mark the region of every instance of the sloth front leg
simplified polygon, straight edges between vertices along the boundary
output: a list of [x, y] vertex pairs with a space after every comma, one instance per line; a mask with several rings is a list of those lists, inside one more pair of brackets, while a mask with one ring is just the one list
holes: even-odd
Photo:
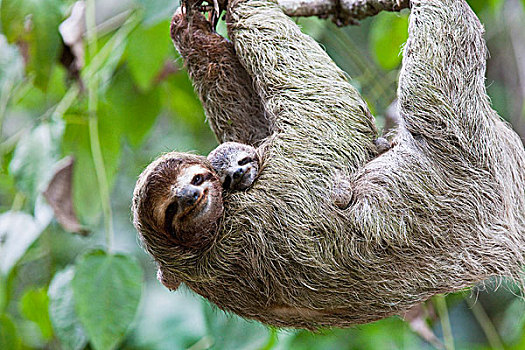
[[486, 45], [483, 36], [483, 27], [474, 13], [464, 0], [412, 0], [411, 18], [409, 28], [409, 38], [404, 50], [403, 65], [400, 73], [398, 94], [401, 113], [406, 128], [431, 157], [439, 159], [449, 159], [450, 155], [465, 157], [475, 162], [488, 159], [494, 151], [486, 147], [494, 143], [494, 129], [498, 128], [499, 116], [491, 109], [485, 87], [485, 71], [487, 55]]
[[212, 26], [200, 12], [194, 10], [186, 16], [179, 7], [172, 20], [171, 29], [171, 36], [176, 47], [183, 59], [194, 86], [195, 90], [203, 105], [209, 123], [219, 142], [232, 141], [254, 145], [259, 143], [270, 134], [272, 127], [271, 123], [265, 112], [259, 97], [253, 87], [252, 80], [240, 63], [236, 56], [232, 43], [213, 31]]
[[255, 0], [245, 1], [230, 1], [227, 16], [228, 32], [234, 44], [237, 56], [239, 60], [253, 80], [266, 109], [272, 116], [276, 136], [272, 143], [280, 155], [289, 154], [290, 159], [310, 168], [312, 161], [311, 155], [315, 153], [315, 165], [318, 171], [325, 174], [332, 171], [334, 163], [341, 168], [357, 169], [378, 154], [373, 142], [377, 136], [374, 120], [366, 104], [357, 91], [348, 81], [347, 75], [339, 69], [322, 48], [310, 37], [301, 32], [297, 26], [290, 25], [291, 21], [275, 2]]

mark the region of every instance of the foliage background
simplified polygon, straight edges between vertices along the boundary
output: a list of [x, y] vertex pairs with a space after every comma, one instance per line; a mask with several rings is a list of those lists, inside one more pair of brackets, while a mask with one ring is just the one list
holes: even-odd
[[[87, 32], [83, 44], [86, 50], [85, 66], [81, 73], [82, 89], [68, 74], [66, 69], [58, 63], [63, 47], [57, 26], [70, 15], [73, 0], [0, 0], [0, 349], [111, 349], [180, 349], [412, 349], [431, 348], [398, 317], [346, 330], [323, 330], [315, 334], [304, 331], [276, 330], [223, 313], [183, 288], [172, 294], [156, 281], [154, 264], [139, 246], [130, 217], [130, 202], [136, 177], [149, 162], [161, 153], [175, 149], [206, 154], [216, 146], [216, 141], [205, 122], [203, 111], [169, 38], [169, 20], [177, 4], [172, 0], [87, 1]], [[403, 42], [406, 38], [407, 13], [395, 14], [384, 13], [357, 26], [340, 29], [328, 22], [315, 19], [299, 19], [298, 24], [324, 46], [333, 59], [350, 75], [382, 126], [386, 109], [394, 99]], [[436, 311], [437, 317], [424, 320], [447, 346], [462, 349], [525, 348], [525, 303], [516, 296], [516, 287], [501, 281], [491, 281], [470, 291], [435, 298], [427, 303], [427, 309]], [[525, 136], [525, 0], [470, 0], [471, 5], [484, 23], [491, 58], [488, 64], [487, 83], [494, 107], [511, 123], [521, 136]], [[42, 195], [61, 160], [67, 156], [74, 156], [73, 195], [75, 208], [81, 224], [92, 233], [86, 237], [66, 232], [58, 223]]]

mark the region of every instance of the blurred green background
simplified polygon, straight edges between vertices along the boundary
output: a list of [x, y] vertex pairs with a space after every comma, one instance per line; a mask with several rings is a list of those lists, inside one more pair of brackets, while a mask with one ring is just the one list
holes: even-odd
[[[90, 1], [75, 6], [78, 11], [85, 4], [86, 17], [74, 15], [58, 29], [71, 14], [74, 0], [0, 0], [0, 349], [339, 349], [432, 349], [441, 342], [456, 349], [525, 348], [525, 305], [516, 286], [500, 281], [490, 281], [471, 290], [431, 299], [410, 324], [397, 317], [349, 329], [320, 330], [316, 333], [293, 330], [277, 330], [221, 312], [183, 287], [173, 294], [157, 282], [153, 260], [141, 249], [131, 222], [130, 203], [136, 178], [145, 166], [161, 153], [174, 149], [206, 154], [218, 144], [206, 123], [202, 108], [169, 37], [169, 20], [178, 3], [172, 0], [120, 0]], [[320, 19], [297, 19], [298, 24], [324, 46], [335, 62], [351, 76], [354, 85], [359, 89], [382, 127], [385, 113], [395, 97], [403, 43], [406, 39], [408, 12], [399, 14], [385, 13], [352, 27], [340, 28]], [[484, 23], [491, 57], [488, 63], [487, 86], [495, 109], [525, 138], [525, 0], [470, 0], [471, 5]], [[75, 159], [72, 182], [73, 205], [81, 224], [63, 225], [72, 215], [54, 212], [42, 192], [61, 193], [55, 185], [59, 181], [67, 199], [69, 169], [60, 173], [69, 155]], [[422, 339], [429, 331], [440, 339], [432, 345]], [[88, 235], [69, 233], [63, 227], [78, 231]], [[224, 34], [224, 23], [217, 29]], [[69, 43], [66, 51], [62, 37]]]

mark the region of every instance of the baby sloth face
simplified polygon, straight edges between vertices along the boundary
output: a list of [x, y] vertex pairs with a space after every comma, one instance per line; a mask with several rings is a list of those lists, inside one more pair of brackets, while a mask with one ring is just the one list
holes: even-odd
[[218, 175], [224, 189], [233, 191], [238, 190], [244, 190], [251, 186], [258, 174], [259, 169], [258, 158], [255, 147], [235, 142], [227, 142], [220, 145], [208, 155], [208, 159], [214, 169]]

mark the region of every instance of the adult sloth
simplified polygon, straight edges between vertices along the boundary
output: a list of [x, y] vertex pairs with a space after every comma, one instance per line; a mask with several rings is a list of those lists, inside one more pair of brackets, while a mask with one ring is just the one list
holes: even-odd
[[[151, 219], [140, 214], [162, 203], [146, 201], [159, 161], [141, 175], [134, 197], [135, 222], [147, 250], [157, 260], [163, 283], [172, 288], [182, 282], [223, 309], [276, 326], [314, 328], [322, 326], [344, 326], [367, 322], [400, 313], [436, 294], [460, 289], [491, 276], [506, 276], [519, 280], [525, 245], [524, 225], [525, 161], [523, 146], [517, 135], [491, 110], [484, 85], [486, 51], [481, 24], [463, 0], [437, 0], [413, 1], [408, 41], [405, 50], [399, 86], [399, 97], [403, 122], [399, 129], [392, 149], [379, 156], [373, 142], [376, 131], [365, 103], [322, 49], [308, 37], [271, 1], [254, 0], [229, 4], [227, 23], [238, 59], [253, 81], [271, 123], [273, 134], [259, 147], [260, 171], [258, 179], [248, 191], [224, 194], [224, 215], [216, 220], [217, 228], [207, 246], [194, 248], [159, 239]], [[339, 190], [337, 204], [333, 200], [334, 189]], [[174, 153], [163, 157], [176, 158], [181, 154]]]

